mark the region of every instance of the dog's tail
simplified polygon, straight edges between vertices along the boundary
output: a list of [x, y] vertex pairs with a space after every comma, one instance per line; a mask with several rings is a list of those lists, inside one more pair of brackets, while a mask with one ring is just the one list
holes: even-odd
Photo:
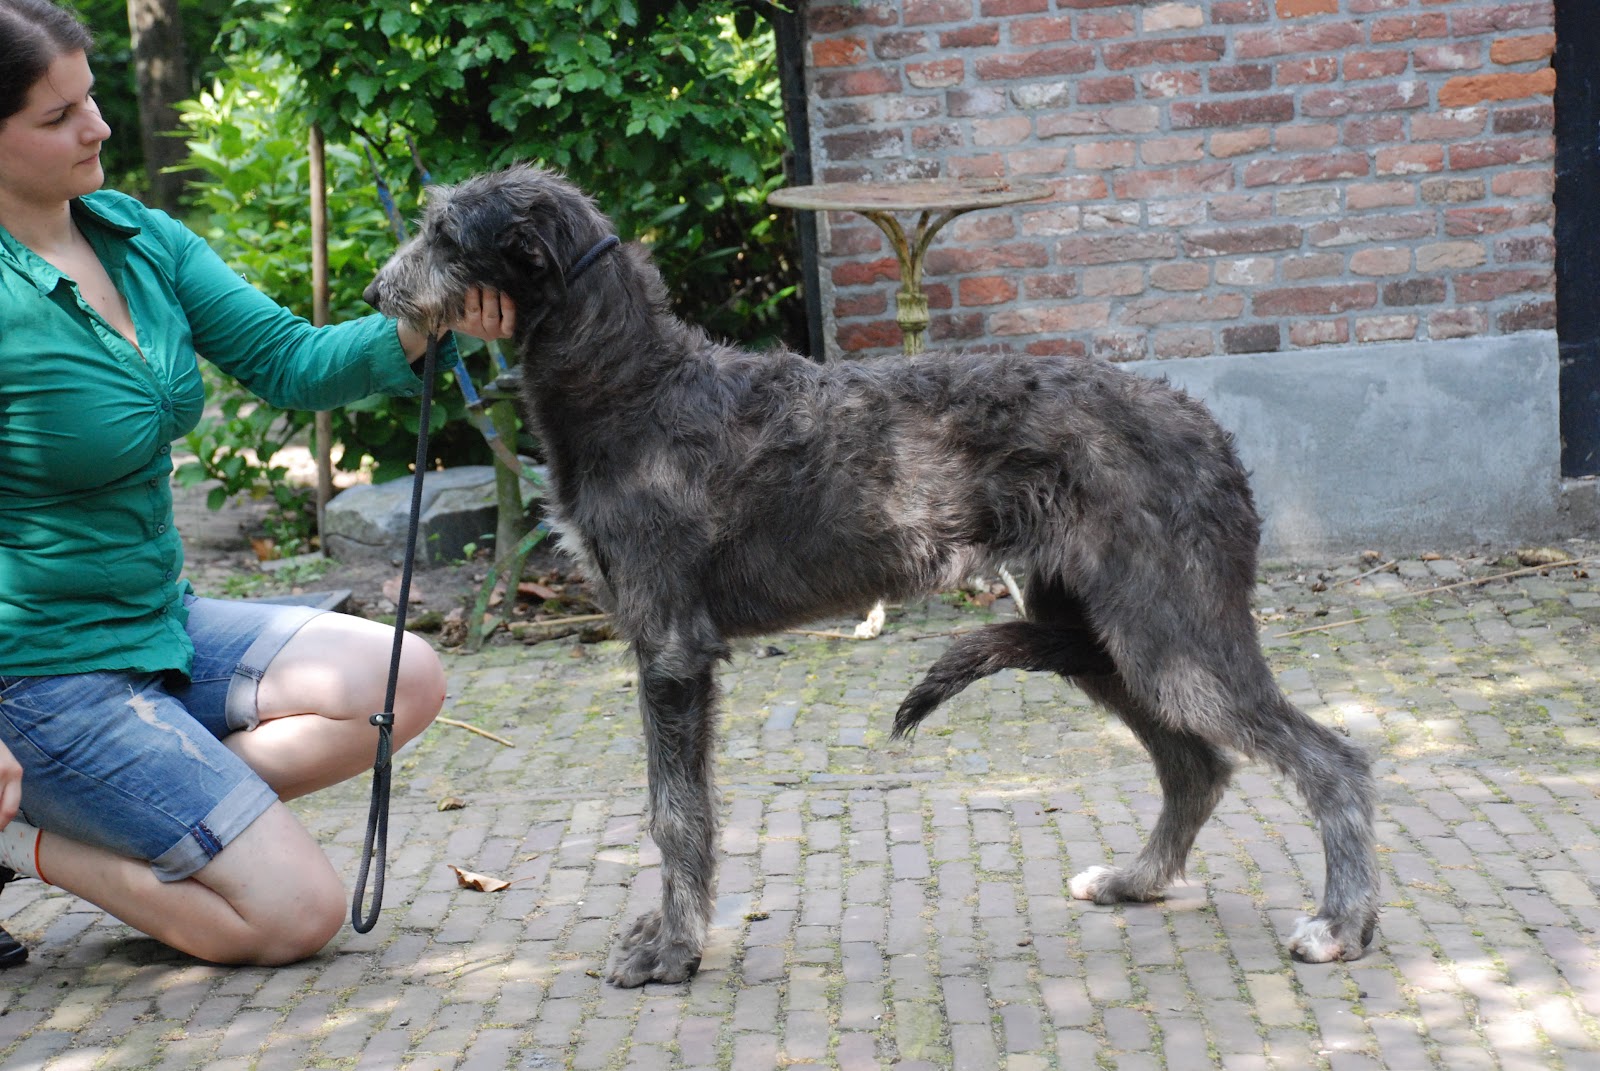
[[1007, 668], [1055, 672], [1065, 676], [1114, 673], [1114, 664], [1093, 632], [1087, 628], [1059, 626], [1033, 621], [1014, 621], [994, 624], [958, 637], [902, 702], [896, 715], [891, 738], [905, 738], [941, 703], [977, 680]]

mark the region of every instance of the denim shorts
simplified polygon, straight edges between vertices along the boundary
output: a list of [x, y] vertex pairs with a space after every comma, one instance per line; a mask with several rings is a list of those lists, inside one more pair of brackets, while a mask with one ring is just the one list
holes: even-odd
[[149, 862], [161, 881], [183, 880], [203, 867], [277, 800], [274, 791], [221, 741], [232, 732], [253, 729], [257, 723], [257, 684], [273, 658], [302, 625], [324, 611], [303, 607], [189, 597], [187, 631], [196, 649], [192, 676], [105, 671], [45, 677], [0, 677], [0, 739], [23, 767], [21, 819], [39, 828]]

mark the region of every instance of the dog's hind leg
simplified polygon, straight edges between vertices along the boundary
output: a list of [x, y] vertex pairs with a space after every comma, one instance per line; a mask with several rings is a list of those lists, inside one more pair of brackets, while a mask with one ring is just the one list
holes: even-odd
[[1160, 899], [1168, 885], [1185, 872], [1185, 861], [1198, 834], [1226, 790], [1234, 765], [1224, 750], [1198, 736], [1166, 726], [1126, 691], [1119, 676], [1083, 678], [1076, 682], [1092, 698], [1118, 715], [1144, 745], [1154, 764], [1163, 795], [1162, 807], [1152, 835], [1129, 868], [1094, 866], [1072, 878], [1069, 887], [1072, 896], [1102, 904]]
[[663, 643], [635, 642], [640, 672], [640, 698], [646, 739], [649, 792], [649, 830], [662, 855], [662, 906], [639, 917], [624, 936], [609, 980], [620, 987], [635, 987], [650, 981], [683, 982], [697, 970], [713, 906], [717, 817], [713, 779], [716, 693], [713, 665], [724, 649], [715, 636], [692, 636], [670, 629]]

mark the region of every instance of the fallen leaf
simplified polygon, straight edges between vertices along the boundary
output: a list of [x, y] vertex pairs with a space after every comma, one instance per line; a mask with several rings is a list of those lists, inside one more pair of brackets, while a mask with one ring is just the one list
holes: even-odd
[[1421, 561], [1438, 561], [1443, 560], [1443, 555], [1433, 552], [1424, 552], [1419, 556]]
[[452, 864], [447, 864], [457, 875], [458, 884], [462, 887], [482, 892], [498, 892], [510, 887], [511, 883], [500, 879], [465, 870]]
[[[383, 583], [382, 591], [384, 596], [392, 603], [398, 605], [400, 597], [401, 577], [393, 577]], [[423, 601], [421, 595], [414, 589], [408, 592], [408, 602], [414, 604]]]
[[543, 601], [556, 600], [560, 598], [560, 594], [549, 587], [537, 582], [523, 581], [518, 584], [518, 594], [528, 595]]
[[462, 798], [451, 796], [440, 800], [437, 805], [437, 810], [441, 812], [466, 808], [466, 803]]
[[262, 562], [276, 560], [281, 556], [274, 540], [267, 537], [251, 537], [250, 542], [258, 561]]
[[1573, 556], [1564, 551], [1549, 546], [1539, 548], [1523, 548], [1516, 551], [1516, 557], [1519, 563], [1527, 567], [1558, 564], [1573, 560]]

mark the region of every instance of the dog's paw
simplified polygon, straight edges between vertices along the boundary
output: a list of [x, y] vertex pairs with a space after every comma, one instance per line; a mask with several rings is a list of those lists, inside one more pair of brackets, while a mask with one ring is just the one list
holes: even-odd
[[1103, 906], [1124, 902], [1148, 902], [1162, 899], [1162, 890], [1158, 888], [1148, 889], [1134, 887], [1129, 872], [1117, 867], [1093, 866], [1072, 878], [1069, 884], [1069, 891], [1074, 898], [1092, 901]]
[[854, 629], [854, 636], [858, 639], [872, 639], [878, 637], [882, 632], [886, 619], [886, 613], [883, 603], [879, 602], [873, 608], [862, 622], [858, 623]]
[[662, 912], [658, 909], [639, 916], [619, 941], [617, 962], [608, 976], [608, 982], [622, 988], [634, 988], [649, 982], [678, 983], [685, 981], [697, 971], [702, 960], [699, 947], [688, 942], [664, 938]]
[[1366, 943], [1360, 939], [1357, 926], [1339, 926], [1327, 919], [1318, 917], [1301, 917], [1286, 943], [1289, 951], [1304, 962], [1319, 963], [1340, 960], [1350, 961], [1361, 958], [1366, 950]]

